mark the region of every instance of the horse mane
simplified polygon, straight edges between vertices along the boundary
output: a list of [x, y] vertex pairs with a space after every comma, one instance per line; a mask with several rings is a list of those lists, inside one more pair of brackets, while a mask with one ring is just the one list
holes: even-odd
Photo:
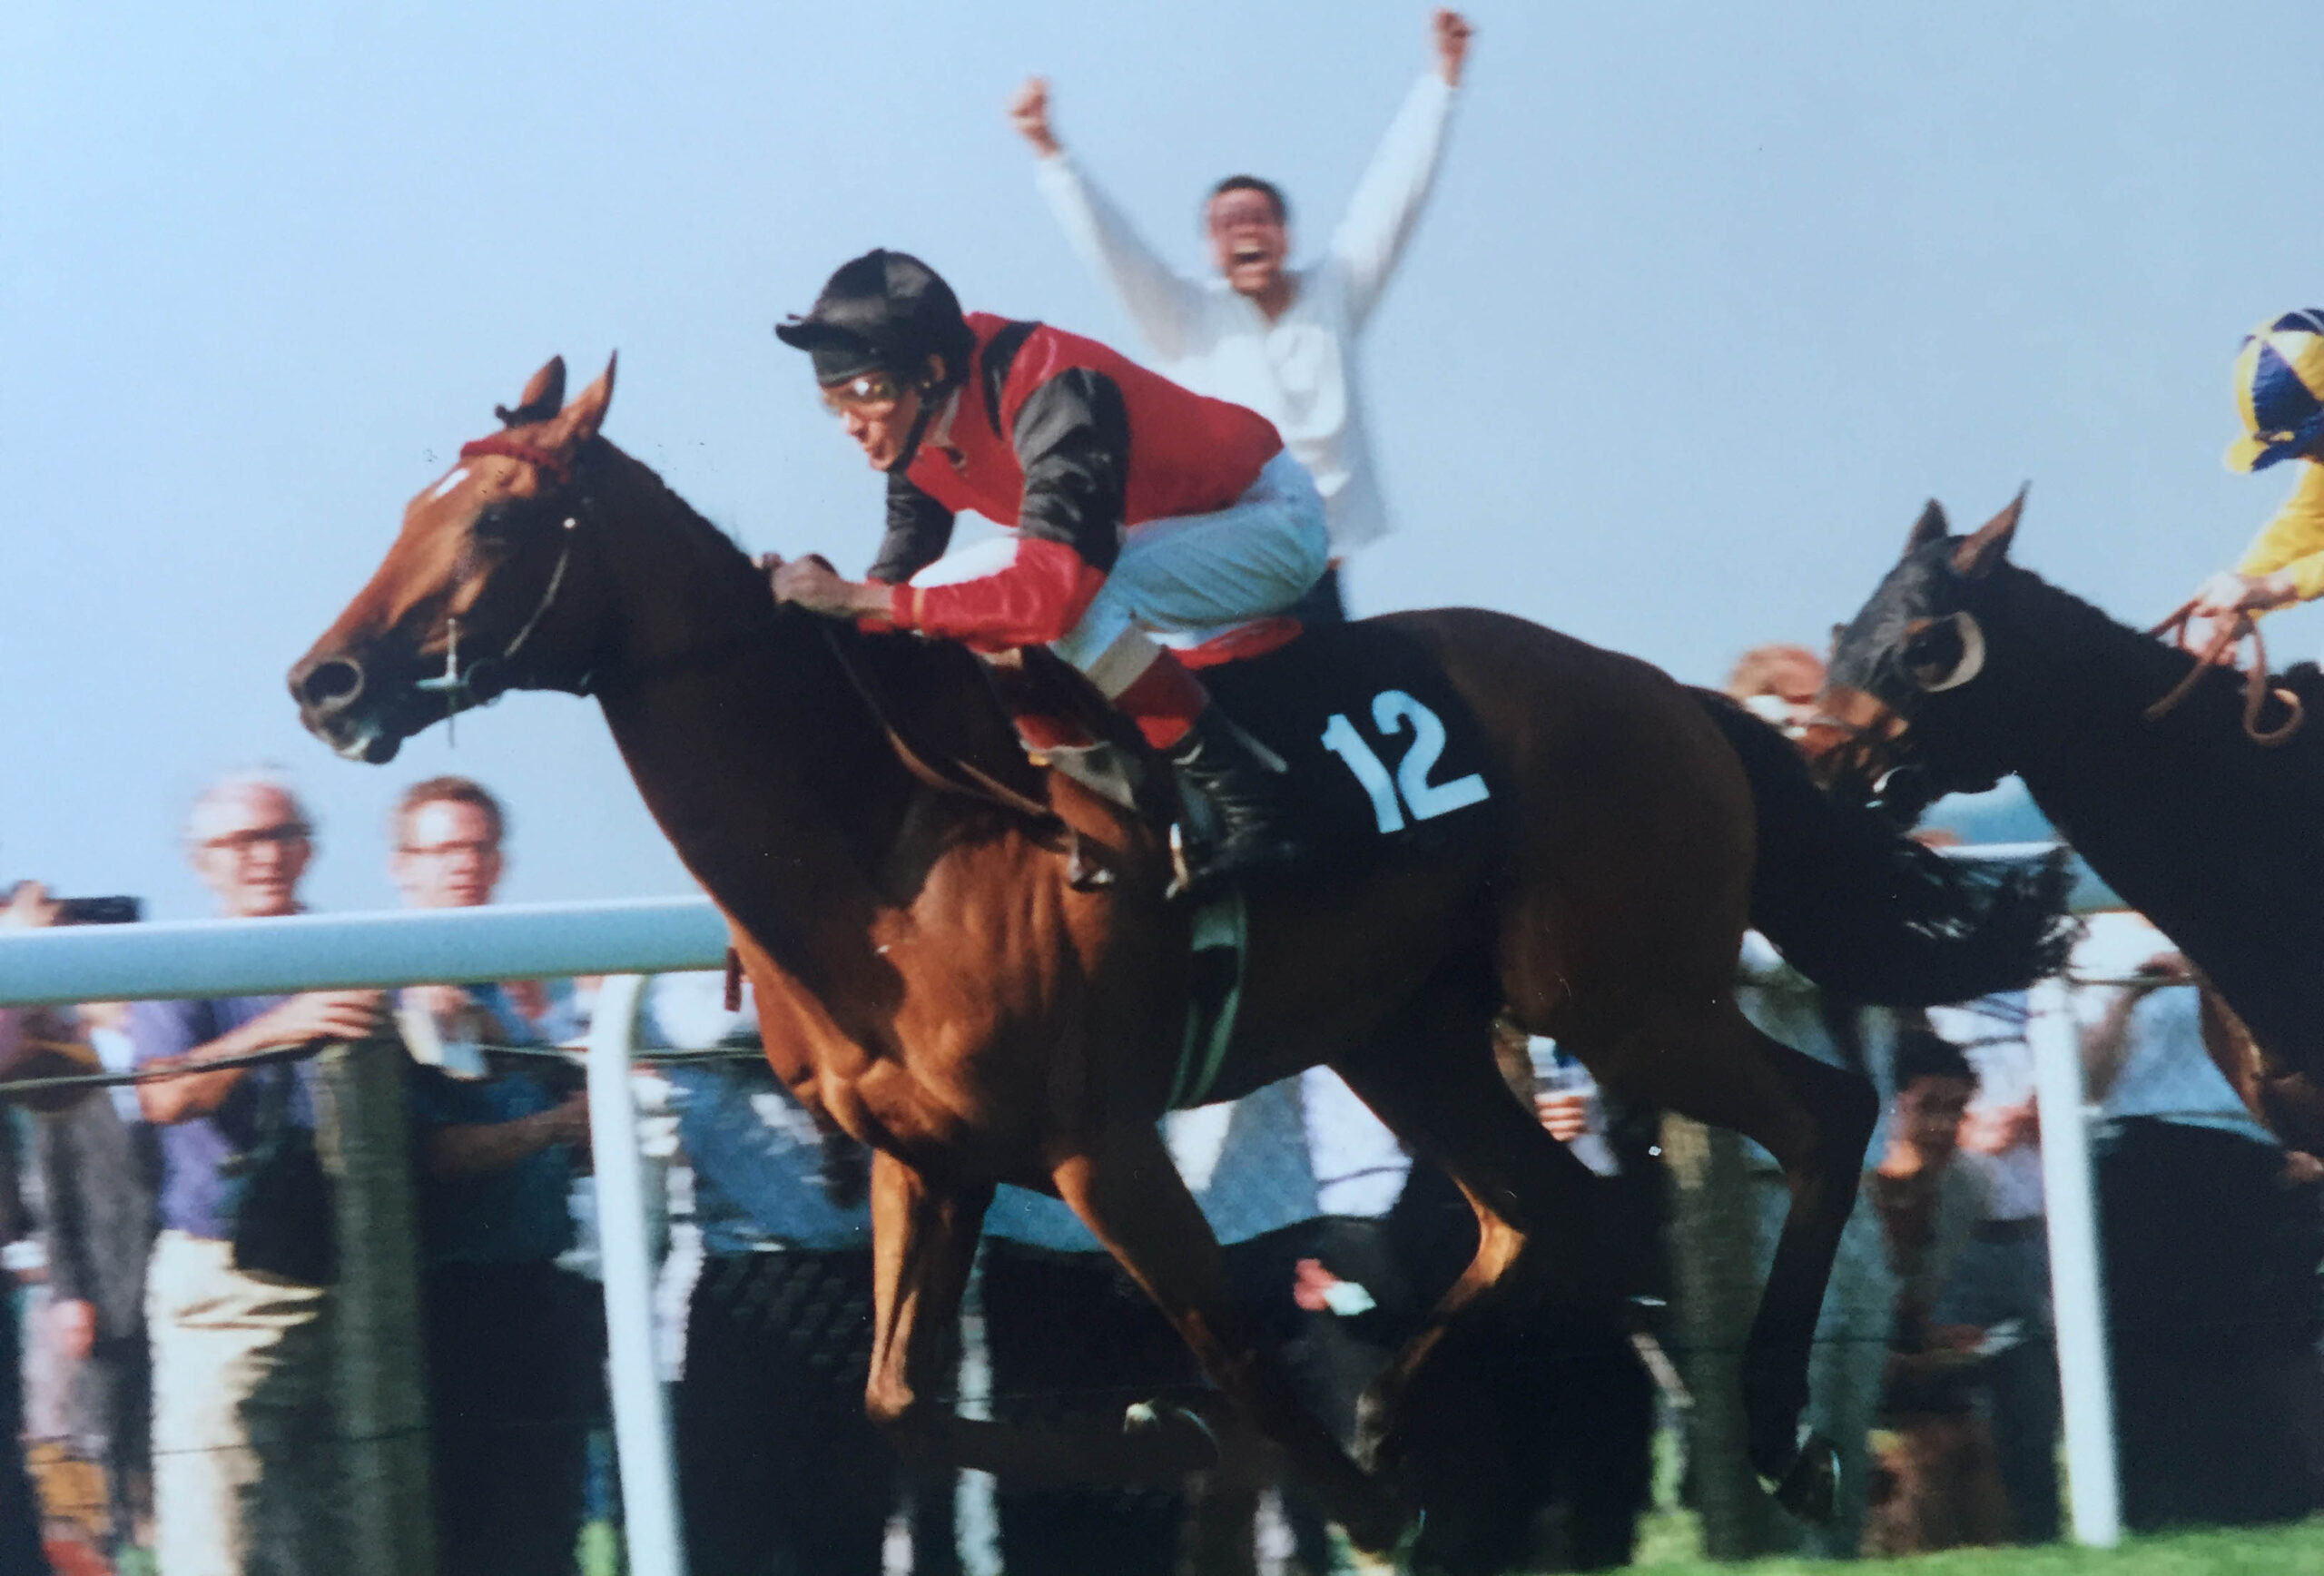
[[[2012, 596], [2046, 625], [2062, 650], [2092, 659], [2097, 668], [2119, 680], [2122, 694], [2115, 698], [2141, 713], [2184, 678], [2193, 655], [2122, 622], [2088, 601], [2016, 565], [2004, 565], [2001, 573]], [[2206, 672], [2182, 703], [2157, 728], [2181, 717], [2191, 733], [2232, 733], [2234, 742], [2249, 744], [2240, 733], [2243, 702], [2243, 675], [2237, 670], [2216, 666]], [[2301, 662], [2274, 676], [2273, 683], [2300, 695], [2304, 704], [2324, 686], [2324, 675], [2313, 662]], [[2312, 750], [2324, 734], [2304, 727], [2284, 747]], [[2262, 716], [2263, 726], [2281, 720], [2280, 702]]]
[[[940, 776], [960, 780], [945, 767], [965, 764], [1028, 801], [1046, 798], [1047, 778], [1026, 756], [995, 686], [978, 656], [954, 641], [928, 639], [907, 632], [866, 632], [852, 623], [769, 602], [761, 626], [794, 663], [820, 665], [828, 661], [838, 672], [820, 684], [825, 698], [816, 714], [828, 716], [839, 709], [870, 720], [891, 734], [890, 746], [902, 763], [914, 757], [936, 766]], [[698, 512], [651, 467], [601, 438], [605, 448], [668, 506], [677, 526], [689, 533], [715, 574], [748, 584], [744, 598], [767, 596], [758, 565], [733, 535]]]
[[[2184, 678], [2194, 657], [2122, 624], [2092, 605], [2026, 571], [2009, 565], [1986, 599], [2022, 658], [1995, 663], [1989, 675], [2019, 689], [2014, 724], [1961, 711], [1945, 728], [1968, 741], [1980, 725], [2016, 732], [2005, 747], [2044, 813], [2124, 899], [2151, 913], [2202, 962], [2212, 905], [2191, 902], [2195, 891], [2216, 890], [2219, 903], [2274, 916], [2275, 941], [2296, 952], [2324, 943], [2324, 913], [2306, 893], [2324, 891], [2324, 842], [2315, 835], [2317, 808], [2324, 803], [2324, 723], [2315, 716], [2278, 747], [2260, 746], [2242, 731], [2243, 676], [2226, 667], [2206, 672], [2175, 710], [2151, 721], [2146, 709]], [[2313, 707], [2324, 703], [2324, 675], [2303, 662], [2278, 680]], [[2281, 701], [2270, 701], [2260, 715], [2263, 728], [2283, 721]]]

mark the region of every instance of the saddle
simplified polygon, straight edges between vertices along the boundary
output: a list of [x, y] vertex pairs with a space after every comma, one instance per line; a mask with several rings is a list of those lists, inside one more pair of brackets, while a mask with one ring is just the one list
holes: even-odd
[[[1283, 763], [1306, 838], [1336, 872], [1352, 873], [1388, 856], [1428, 854], [1492, 834], [1502, 800], [1475, 720], [1425, 643], [1389, 620], [1373, 620], [1306, 629], [1286, 642], [1200, 667], [1216, 704]], [[926, 782], [1052, 823], [1049, 774], [1066, 776], [1116, 805], [1167, 842], [1167, 830], [1182, 810], [1168, 765], [1076, 669], [1040, 647], [973, 662], [994, 703], [991, 710], [960, 705], [958, 692], [921, 664], [965, 658], [958, 649], [901, 635], [865, 635], [849, 669], [907, 765]], [[1033, 721], [1043, 738], [1063, 734], [1071, 743], [1031, 744], [1003, 718]], [[1083, 863], [1088, 854], [1075, 838], [1071, 855]]]

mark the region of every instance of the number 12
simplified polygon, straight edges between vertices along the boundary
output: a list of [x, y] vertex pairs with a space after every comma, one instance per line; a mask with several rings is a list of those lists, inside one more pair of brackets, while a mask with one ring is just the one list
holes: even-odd
[[1320, 739], [1324, 746], [1342, 759], [1369, 796], [1381, 834], [1398, 832], [1405, 828], [1404, 806], [1409, 806], [1413, 822], [1429, 820], [1486, 800], [1490, 793], [1481, 775], [1473, 773], [1441, 784], [1428, 783], [1428, 773], [1435, 767], [1446, 742], [1446, 731], [1440, 718], [1423, 704], [1401, 690], [1387, 690], [1375, 696], [1372, 708], [1374, 724], [1381, 734], [1393, 736], [1410, 724], [1414, 741], [1403, 756], [1392, 778], [1387, 767], [1344, 714], [1333, 714]]

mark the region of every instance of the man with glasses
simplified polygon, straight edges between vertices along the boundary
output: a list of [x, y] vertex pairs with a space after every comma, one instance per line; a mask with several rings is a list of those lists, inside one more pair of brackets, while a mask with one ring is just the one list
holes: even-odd
[[[601, 1298], [594, 1285], [557, 1264], [576, 1242], [568, 1199], [588, 1135], [587, 1101], [576, 1069], [553, 1058], [492, 1051], [491, 1047], [540, 1047], [547, 999], [538, 983], [416, 986], [399, 993], [400, 1019], [418, 1061], [410, 1087], [423, 1254], [432, 1463], [440, 1576], [549, 1576], [571, 1571], [582, 1516], [586, 1444], [602, 1345]], [[489, 903], [504, 870], [505, 813], [494, 795], [469, 779], [445, 775], [416, 783], [400, 796], [392, 817], [391, 877], [410, 909], [456, 909]]]
[[[182, 1069], [182, 1075], [139, 1086], [140, 1108], [159, 1131], [162, 1157], [161, 1230], [148, 1272], [147, 1313], [153, 1358], [153, 1449], [158, 1553], [163, 1576], [303, 1576], [346, 1568], [349, 1557], [340, 1510], [344, 1494], [330, 1366], [332, 1289], [301, 1276], [237, 1263], [237, 1237], [257, 1226], [243, 1206], [263, 1196], [271, 1202], [275, 1239], [329, 1220], [329, 1203], [252, 1188], [262, 1157], [285, 1153], [316, 1124], [310, 1063], [302, 1060], [209, 1069], [210, 1064], [274, 1048], [367, 1039], [379, 1022], [380, 992], [347, 990], [136, 1004], [130, 1030], [140, 1067]], [[313, 852], [310, 823], [294, 794], [277, 778], [253, 773], [214, 783], [196, 799], [184, 831], [190, 860], [224, 919], [268, 919], [299, 912], [298, 885]]]
[[1051, 126], [1047, 82], [1031, 78], [1009, 104], [1009, 119], [1039, 157], [1038, 183], [1075, 251], [1111, 287], [1170, 376], [1195, 390], [1249, 407], [1274, 423], [1295, 457], [1312, 473], [1326, 506], [1333, 566], [1295, 612], [1310, 624], [1344, 617], [1336, 566], [1346, 554], [1388, 533], [1389, 519], [1375, 476], [1356, 371], [1357, 340], [1393, 274], [1435, 178], [1472, 30], [1461, 15], [1440, 8], [1430, 18], [1430, 65], [1408, 94], [1317, 263], [1292, 269], [1287, 201], [1275, 184], [1250, 174], [1231, 175], [1214, 185], [1204, 205], [1203, 228], [1216, 277], [1201, 281], [1177, 274], [1064, 151]]

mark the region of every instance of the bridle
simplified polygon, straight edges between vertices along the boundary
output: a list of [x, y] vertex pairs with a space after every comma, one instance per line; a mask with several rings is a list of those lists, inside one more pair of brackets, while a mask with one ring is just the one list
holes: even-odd
[[[1839, 704], [1828, 704], [1803, 724], [1802, 734], [1827, 733], [1837, 736], [1836, 742], [1815, 754], [1819, 765], [1827, 763], [1835, 782], [1844, 775], [1861, 783], [1868, 800], [1878, 803], [1898, 773], [1917, 769], [1903, 745], [1909, 724], [1899, 709], [1871, 692], [1827, 685], [1824, 698], [1837, 698]], [[1857, 717], [1840, 714], [1843, 707], [1859, 712]]]
[[[546, 587], [532, 611], [497, 655], [477, 658], [462, 667], [459, 652], [459, 624], [457, 616], [448, 616], [445, 668], [439, 675], [415, 680], [416, 689], [445, 696], [448, 743], [456, 716], [462, 710], [490, 704], [498, 694], [480, 700], [473, 685], [478, 674], [491, 665], [506, 666], [517, 655], [556, 599], [569, 566], [581, 514], [588, 512], [586, 497], [580, 508], [563, 518], [557, 556]], [[571, 485], [572, 466], [562, 455], [504, 434], [465, 442], [458, 452], [461, 461], [495, 455], [528, 464], [558, 491]], [[577, 694], [589, 694], [594, 675], [585, 672], [574, 686]]]

